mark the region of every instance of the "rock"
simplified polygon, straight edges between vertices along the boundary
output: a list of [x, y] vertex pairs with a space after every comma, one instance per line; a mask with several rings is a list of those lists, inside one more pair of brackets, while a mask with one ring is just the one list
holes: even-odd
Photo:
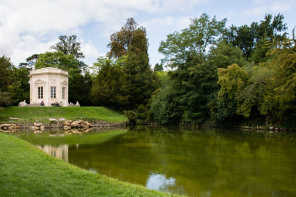
[[71, 123], [69, 121], [65, 121], [64, 124], [64, 126], [71, 126]]
[[20, 120], [20, 118], [15, 118], [11, 117], [8, 119], [13, 120]]
[[40, 130], [43, 130], [41, 131], [45, 130], [45, 126], [41, 125], [40, 128]]
[[269, 127], [270, 130], [274, 130], [274, 127]]
[[38, 123], [34, 123], [35, 128], [36, 127], [39, 127], [43, 124]]
[[71, 122], [71, 127], [75, 127], [73, 128], [78, 127], [79, 123], [77, 122], [73, 122], [72, 124]]
[[58, 120], [53, 118], [49, 118], [49, 121], [52, 122], [57, 122]]
[[64, 118], [59, 118], [58, 121], [59, 121], [63, 122], [67, 120]]

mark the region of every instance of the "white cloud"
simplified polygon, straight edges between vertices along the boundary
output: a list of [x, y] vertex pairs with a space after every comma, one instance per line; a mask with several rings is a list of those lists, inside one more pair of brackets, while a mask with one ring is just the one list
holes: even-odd
[[[91, 23], [99, 23], [103, 29], [99, 33], [109, 38], [110, 33], [118, 30], [122, 24], [123, 19], [134, 16], [141, 12], [152, 13], [167, 11], [175, 11], [185, 9], [193, 5], [207, 2], [204, 0], [129, 0], [124, 1], [120, 0], [66, 0], [28, 0], [24, 1], [14, 0], [1, 0], [0, 5], [0, 55], [5, 55], [11, 57], [12, 61], [18, 63], [25, 60], [26, 57], [31, 55], [36, 52], [43, 52], [48, 49], [51, 44], [49, 42], [55, 39], [60, 35], [64, 35], [68, 33], [71, 35], [81, 32], [81, 26]], [[86, 56], [93, 56], [99, 54], [94, 46], [89, 43], [84, 46]]]
[[191, 21], [190, 22], [190, 17], [186, 16], [187, 17], [178, 17], [168, 16], [166, 17], [158, 18], [154, 18], [150, 20], [146, 21], [143, 22], [142, 25], [143, 26], [150, 30], [162, 28], [164, 28], [167, 26], [172, 28], [176, 30], [180, 30], [185, 28], [188, 27]]
[[292, 3], [295, 1], [288, 1], [282, 2], [276, 1], [278, 2], [274, 2], [271, 6], [271, 10], [277, 12], [282, 12], [292, 9], [293, 5], [292, 7]]
[[264, 6], [260, 6], [258, 7], [257, 7], [247, 10], [245, 13], [250, 16], [261, 16], [268, 12], [268, 7]]
[[[211, 9], [214, 8], [215, 0], [115, 0], [27, 0], [23, 1], [17, 0], [0, 0], [0, 56], [5, 55], [11, 58], [16, 65], [32, 54], [42, 52], [48, 51], [50, 46], [57, 42], [58, 35], [76, 35], [83, 40], [87, 40], [87, 43], [80, 42], [83, 46], [83, 51], [86, 56], [86, 60], [94, 58], [96, 55], [106, 53], [102, 49], [98, 49], [100, 45], [105, 47], [110, 35], [119, 30], [127, 18], [131, 17], [140, 18], [141, 24], [146, 28], [150, 35], [156, 36], [160, 29], [164, 34], [154, 39], [159, 43], [159, 39], [163, 39], [168, 34], [176, 30], [187, 28], [190, 22], [189, 15], [196, 14], [203, 12], [208, 12], [201, 6], [211, 4]], [[291, 9], [295, 8], [295, 0], [288, 0], [283, 3], [279, 0], [254, 0], [251, 9], [246, 12], [252, 16], [256, 15], [261, 16], [270, 10], [276, 11]], [[106, 40], [93, 39], [89, 36], [95, 36]], [[92, 43], [92, 40], [96, 40], [96, 43]], [[85, 35], [89, 38], [81, 37]], [[93, 33], [84, 33], [91, 31]]]
[[261, 16], [267, 13], [274, 12], [284, 12], [290, 10], [295, 9], [296, 6], [295, 5], [296, 0], [288, 0], [284, 1], [278, 0], [254, 0], [251, 4], [255, 6], [253, 8], [246, 10], [245, 14], [252, 16]]
[[107, 54], [102, 53], [101, 54], [98, 50], [91, 42], [87, 41], [80, 40], [79, 42], [81, 43], [81, 50], [85, 56], [85, 62], [90, 65], [92, 65], [95, 61], [96, 63], [96, 59], [101, 56], [105, 56]]

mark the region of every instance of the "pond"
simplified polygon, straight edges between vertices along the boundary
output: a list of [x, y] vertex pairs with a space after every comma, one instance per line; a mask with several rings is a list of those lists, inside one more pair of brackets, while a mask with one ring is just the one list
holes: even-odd
[[32, 143], [44, 151], [63, 160], [95, 173], [99, 173], [122, 180], [143, 185], [150, 189], [194, 196], [296, 196], [296, 133], [276, 133], [249, 131], [206, 129], [153, 128], [149, 127], [137, 127], [122, 130], [108, 131], [108, 133], [115, 134], [103, 140], [99, 140], [100, 132], [92, 132], [81, 135], [66, 135], [62, 132], [50, 131], [39, 134], [34, 134], [26, 132], [20, 132], [15, 135]]

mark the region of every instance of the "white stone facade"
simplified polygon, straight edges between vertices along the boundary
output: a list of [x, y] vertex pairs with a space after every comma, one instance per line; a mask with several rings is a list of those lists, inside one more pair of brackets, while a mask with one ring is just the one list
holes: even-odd
[[68, 106], [68, 72], [63, 70], [51, 67], [45, 67], [47, 68], [36, 69], [31, 71], [29, 76], [30, 78], [30, 104], [41, 104], [42, 100], [44, 102], [44, 106], [51, 106], [57, 103], [61, 106]]

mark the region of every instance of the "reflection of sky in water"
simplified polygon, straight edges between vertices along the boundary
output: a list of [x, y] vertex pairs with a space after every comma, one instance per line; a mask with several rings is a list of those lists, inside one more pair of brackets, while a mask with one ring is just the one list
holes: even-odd
[[97, 173], [97, 171], [95, 169], [89, 168], [89, 171], [93, 173]]
[[148, 178], [146, 186], [147, 188], [162, 191], [168, 191], [169, 187], [174, 186], [175, 186], [175, 178], [169, 177], [171, 178], [166, 178], [165, 175], [161, 174], [156, 174], [152, 173]]

